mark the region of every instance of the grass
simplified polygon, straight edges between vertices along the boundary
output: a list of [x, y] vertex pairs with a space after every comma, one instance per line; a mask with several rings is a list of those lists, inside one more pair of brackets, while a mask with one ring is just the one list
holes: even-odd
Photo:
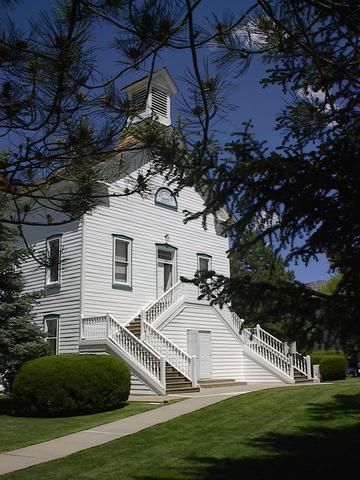
[[360, 436], [360, 379], [354, 379], [325, 385], [265, 390], [229, 399], [215, 405], [102, 446], [84, 451], [65, 458], [6, 475], [3, 479], [22, 480], [66, 480], [74, 478], [78, 480], [98, 479], [107, 480], [212, 480], [282, 478], [289, 477], [293, 480], [333, 477], [343, 478], [349, 463], [356, 466]]
[[89, 415], [59, 418], [35, 418], [19, 417], [4, 415], [0, 415], [0, 452], [8, 451], [48, 440], [110, 422], [157, 408], [163, 404], [154, 405], [143, 402], [130, 402], [122, 408], [110, 411]]

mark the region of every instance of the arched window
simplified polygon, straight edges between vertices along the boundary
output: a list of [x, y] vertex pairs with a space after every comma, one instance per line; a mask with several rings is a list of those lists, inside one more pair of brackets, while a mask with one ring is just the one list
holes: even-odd
[[173, 192], [169, 189], [165, 187], [162, 187], [157, 190], [155, 197], [155, 204], [163, 207], [172, 209], [177, 210], [177, 201], [175, 196]]

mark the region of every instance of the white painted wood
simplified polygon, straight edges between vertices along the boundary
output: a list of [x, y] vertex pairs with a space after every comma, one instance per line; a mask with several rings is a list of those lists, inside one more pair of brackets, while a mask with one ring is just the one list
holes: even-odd
[[133, 395], [156, 395], [156, 392], [155, 392], [138, 377], [135, 373], [131, 372], [131, 383], [130, 394]]
[[211, 338], [212, 378], [232, 378], [238, 380], [243, 380], [242, 360], [243, 356], [242, 346], [234, 333], [218, 315], [214, 308], [210, 306], [193, 303], [186, 303], [169, 323], [164, 323], [160, 329], [163, 334], [190, 355], [191, 345], [195, 341], [191, 338], [194, 334], [188, 331], [211, 331]]
[[265, 382], [274, 383], [285, 382], [284, 378], [278, 375], [273, 371], [262, 364], [259, 359], [250, 354], [245, 352], [237, 334], [225, 322], [221, 317], [220, 313], [213, 307], [208, 306], [194, 303], [186, 303], [182, 308], [178, 308], [174, 313], [170, 320], [162, 323], [159, 327], [163, 334], [177, 344], [180, 348], [185, 349], [190, 355], [197, 350], [197, 343], [196, 336], [198, 331], [204, 329], [211, 330], [212, 336], [212, 378], [233, 378], [240, 381], [246, 381], [250, 383]]
[[200, 330], [197, 337], [198, 339], [198, 347], [199, 369], [199, 378], [202, 379], [211, 378], [212, 365], [211, 358], [211, 331], [204, 331]]
[[79, 348], [80, 320], [80, 287], [82, 243], [82, 222], [74, 222], [73, 223], [60, 226], [46, 227], [27, 227], [26, 233], [29, 240], [33, 245], [35, 256], [40, 257], [45, 253], [46, 245], [46, 238], [51, 235], [62, 233], [62, 250], [61, 283], [59, 288], [46, 289], [45, 280], [46, 273], [45, 268], [35, 261], [32, 257], [28, 257], [22, 266], [25, 283], [25, 292], [44, 291], [46, 295], [38, 301], [34, 309], [36, 323], [42, 328], [44, 316], [53, 314], [59, 316], [59, 334], [58, 353], [77, 353]]
[[[219, 273], [229, 275], [229, 266], [226, 252], [228, 248], [228, 240], [216, 233], [214, 219], [209, 218], [208, 229], [204, 231], [200, 219], [183, 225], [183, 210], [193, 210], [203, 208], [203, 199], [193, 188], [187, 188], [181, 191], [178, 198], [178, 211], [155, 205], [155, 194], [158, 188], [167, 184], [159, 175], [152, 181], [151, 194], [144, 198], [137, 195], [126, 197], [113, 197], [108, 199], [91, 214], [86, 216], [86, 264], [84, 268], [84, 315], [91, 315], [109, 311], [124, 325], [142, 308], [157, 298], [157, 272], [156, 244], [167, 243], [177, 248], [177, 279], [181, 276], [192, 278], [197, 268], [197, 253], [206, 253], [212, 256], [212, 268]], [[112, 234], [124, 235], [133, 239], [132, 290], [121, 290], [112, 287]], [[113, 183], [109, 193], [122, 191], [129, 186], [129, 176]]]
[[187, 351], [190, 356], [194, 356], [198, 355], [198, 341], [197, 339], [198, 335], [198, 331], [189, 329], [188, 331], [187, 329]]

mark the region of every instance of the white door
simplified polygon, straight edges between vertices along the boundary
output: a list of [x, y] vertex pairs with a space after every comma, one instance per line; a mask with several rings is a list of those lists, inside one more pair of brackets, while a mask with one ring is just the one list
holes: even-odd
[[192, 355], [196, 355], [198, 364], [198, 376], [200, 379], [211, 378], [212, 369], [211, 368], [211, 331], [206, 331], [188, 330], [187, 332], [188, 354], [192, 356]]
[[199, 369], [199, 379], [211, 378], [211, 331], [198, 331], [198, 347]]
[[165, 263], [158, 260], [157, 267], [157, 285], [158, 289], [157, 296], [159, 297], [173, 286], [173, 263]]
[[173, 286], [176, 280], [176, 253], [174, 248], [158, 246], [157, 251], [157, 297], [159, 297]]

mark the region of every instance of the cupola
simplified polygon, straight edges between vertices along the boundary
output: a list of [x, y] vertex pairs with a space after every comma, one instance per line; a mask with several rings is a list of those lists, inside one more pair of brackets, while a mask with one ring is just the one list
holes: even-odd
[[129, 123], [139, 121], [153, 114], [161, 124], [167, 125], [171, 125], [171, 97], [177, 93], [177, 88], [166, 68], [162, 68], [153, 72], [153, 74], [142, 78], [130, 84], [123, 88], [126, 92], [131, 103], [136, 112], [134, 118], [129, 119]]

